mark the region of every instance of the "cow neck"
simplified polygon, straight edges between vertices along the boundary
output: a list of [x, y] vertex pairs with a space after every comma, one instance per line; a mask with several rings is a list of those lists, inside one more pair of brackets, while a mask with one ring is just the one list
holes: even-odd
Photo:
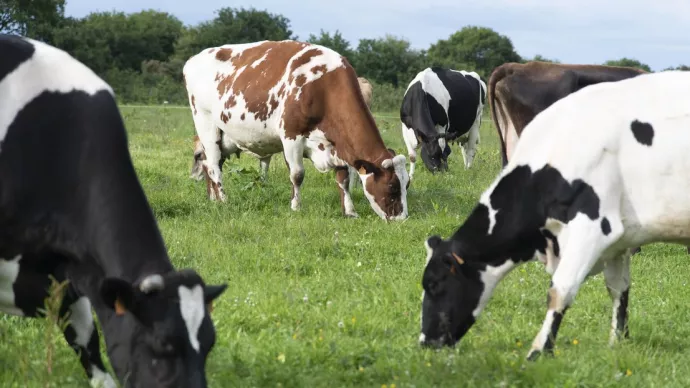
[[92, 166], [96, 173], [89, 186], [87, 210], [84, 225], [86, 229], [84, 235], [89, 236], [88, 249], [102, 268], [106, 276], [112, 276], [135, 282], [150, 274], [159, 273], [166, 273], [174, 269], [168, 257], [165, 245], [153, 214], [142, 187], [138, 180], [128, 152], [113, 152], [112, 157], [99, 158], [100, 163]]
[[[352, 166], [356, 160], [364, 160], [380, 167], [383, 160], [393, 157], [385, 146], [371, 114], [367, 113], [366, 115], [355, 115], [340, 117], [336, 114], [334, 118], [325, 120], [326, 128], [330, 129], [328, 135], [336, 146], [337, 156]], [[340, 123], [336, 125], [333, 123]]]
[[490, 222], [488, 208], [482, 204], [478, 204], [463, 225], [458, 229], [451, 239], [452, 245], [452, 251], [467, 260], [483, 265], [494, 267], [504, 267], [508, 261], [518, 264], [533, 259], [536, 250], [545, 244], [545, 240], [538, 227], [534, 227], [534, 222], [527, 223], [525, 218], [513, 212], [513, 220], [501, 220], [502, 225], [494, 225], [490, 233], [488, 226]]

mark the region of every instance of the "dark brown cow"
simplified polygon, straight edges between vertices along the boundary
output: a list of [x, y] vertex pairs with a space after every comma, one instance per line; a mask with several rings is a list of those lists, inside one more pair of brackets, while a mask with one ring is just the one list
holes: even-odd
[[503, 167], [507, 164], [521, 134], [526, 125], [539, 113], [558, 100], [589, 85], [605, 82], [617, 81], [646, 73], [645, 71], [634, 68], [597, 65], [584, 65], [562, 64], [534, 61], [525, 64], [517, 63], [506, 63], [494, 69], [489, 80], [489, 89], [488, 93], [492, 119], [496, 127], [501, 144], [501, 152]]
[[410, 179], [405, 169], [406, 159], [404, 155], [395, 155], [387, 149], [362, 95], [355, 71], [344, 57], [323, 46], [287, 40], [226, 45], [205, 50], [187, 60], [183, 72], [196, 131], [204, 151], [197, 159], [206, 178], [210, 199], [225, 201], [225, 194], [222, 187], [220, 161], [228, 155], [245, 152], [264, 159], [282, 151], [288, 165], [293, 189], [291, 209], [300, 209], [300, 187], [304, 178], [303, 158], [308, 157], [320, 173], [335, 169], [341, 196], [341, 206], [345, 215], [357, 217], [348, 187], [349, 167], [359, 172], [365, 194], [375, 212], [382, 218], [398, 220], [407, 218], [407, 186]]

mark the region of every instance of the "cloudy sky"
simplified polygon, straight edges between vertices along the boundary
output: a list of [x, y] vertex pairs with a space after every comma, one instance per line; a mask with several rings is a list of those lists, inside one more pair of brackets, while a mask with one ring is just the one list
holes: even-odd
[[159, 0], [67, 0], [66, 13], [70, 16], [81, 17], [95, 11], [113, 11], [135, 12], [146, 8], [168, 12], [190, 25], [213, 18], [216, 10], [222, 7], [250, 7], [284, 15], [290, 20], [292, 30], [301, 39], [307, 39], [310, 33], [318, 33], [320, 29], [333, 32], [337, 30], [356, 47], [358, 39], [381, 37], [387, 33], [408, 39], [414, 48], [426, 48], [439, 39], [444, 39], [467, 24], [485, 26], [510, 37], [517, 51], [522, 57], [532, 57], [537, 54], [566, 63], [600, 63], [625, 56], [635, 58], [649, 65], [653, 71], [682, 64], [690, 65], [690, 0], [428, 0], [335, 0], [331, 3], [325, 0], [236, 0], [228, 2], [219, 0], [167, 1]]

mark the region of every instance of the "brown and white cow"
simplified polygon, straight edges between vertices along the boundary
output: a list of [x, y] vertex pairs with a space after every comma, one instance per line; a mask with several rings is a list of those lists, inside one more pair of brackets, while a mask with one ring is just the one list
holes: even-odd
[[603, 82], [613, 82], [636, 76], [647, 72], [635, 68], [598, 65], [561, 64], [535, 61], [524, 63], [506, 63], [494, 69], [489, 80], [488, 93], [492, 119], [497, 129], [501, 146], [501, 153], [503, 166], [507, 165], [523, 129], [536, 115], [558, 100], [587, 86]]
[[340, 189], [342, 210], [346, 216], [357, 217], [349, 191], [348, 165], [358, 171], [367, 199], [380, 218], [398, 220], [407, 218], [407, 189], [409, 178], [405, 168], [405, 155], [394, 155], [386, 147], [360, 91], [355, 71], [344, 57], [332, 50], [322, 46], [289, 40], [225, 45], [206, 49], [186, 61], [183, 72], [196, 131], [203, 148], [201, 165], [211, 199], [225, 201], [220, 164], [222, 156], [245, 152], [261, 159], [283, 151], [293, 186], [291, 209], [298, 210], [301, 206], [300, 187], [304, 178], [303, 156], [311, 159], [316, 169], [323, 173], [335, 168], [336, 180]]
[[[193, 139], [193, 146], [194, 152], [190, 178], [200, 181], [205, 178], [202, 167], [202, 161], [205, 156], [203, 152], [203, 146], [197, 134]], [[357, 80], [366, 105], [371, 111], [371, 105], [373, 93], [373, 86], [365, 77], [358, 77]], [[272, 156], [270, 155], [260, 159], [261, 178], [266, 180]], [[227, 155], [221, 155], [220, 166], [221, 166], [221, 170]], [[350, 187], [353, 187], [352, 184], [357, 182], [351, 181]], [[236, 155], [239, 157], [239, 151]]]

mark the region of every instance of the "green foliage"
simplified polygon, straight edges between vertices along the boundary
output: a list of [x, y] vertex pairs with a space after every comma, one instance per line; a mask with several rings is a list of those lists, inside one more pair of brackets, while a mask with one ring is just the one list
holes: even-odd
[[673, 70], [690, 71], [690, 66], [682, 65], [680, 65], [676, 67], [669, 67], [664, 69], [663, 71]]
[[0, 0], [0, 32], [16, 34], [22, 35], [52, 44], [53, 30], [59, 26], [64, 18], [65, 0]]
[[404, 86], [413, 79], [414, 75], [424, 68], [424, 52], [411, 49], [408, 40], [397, 38], [388, 34], [384, 38], [360, 40], [357, 50], [356, 59], [353, 65], [359, 75], [379, 83], [388, 83], [395, 87]]
[[387, 83], [378, 83], [371, 80], [373, 90], [372, 94], [372, 111], [379, 112], [391, 112], [394, 116], [398, 116], [402, 101], [407, 85], [395, 87]]
[[55, 45], [69, 52], [96, 72], [101, 75], [112, 69], [140, 71], [143, 62], [149, 60], [166, 61], [174, 52], [174, 45], [182, 32], [183, 24], [171, 14], [150, 10], [130, 14], [119, 12], [109, 12], [93, 13], [82, 19], [77, 20], [73, 19], [67, 21], [63, 27], [55, 31]]
[[338, 30], [331, 36], [330, 33], [326, 32], [322, 28], [318, 37], [312, 33], [307, 40], [307, 42], [324, 46], [333, 50], [344, 56], [352, 63], [355, 57], [355, 53], [350, 46], [350, 44], [347, 40], [343, 38], [341, 34]]
[[284, 16], [254, 9], [254, 8], [247, 9], [221, 8], [213, 20], [202, 23], [195, 27], [189, 28], [181, 38], [176, 46], [176, 57], [185, 60], [206, 48], [227, 44], [245, 43], [266, 40], [273, 40], [296, 39], [290, 28], [290, 21]]
[[638, 60], [625, 57], [617, 60], [610, 60], [605, 62], [604, 65], [610, 66], [614, 66], [631, 67], [640, 69], [651, 73], [651, 68], [646, 64], [642, 63]]
[[524, 58], [522, 58], [521, 63], [525, 63], [531, 61], [535, 61], [553, 63], [561, 63], [559, 60], [546, 58], [540, 54], [536, 54], [532, 59]]
[[452, 34], [447, 40], [440, 40], [429, 48], [428, 53], [429, 62], [433, 65], [462, 70], [474, 71], [486, 79], [496, 67], [507, 62], [519, 62], [522, 58], [515, 52], [512, 42], [508, 37], [501, 35], [489, 28], [473, 26], [467, 26]]

